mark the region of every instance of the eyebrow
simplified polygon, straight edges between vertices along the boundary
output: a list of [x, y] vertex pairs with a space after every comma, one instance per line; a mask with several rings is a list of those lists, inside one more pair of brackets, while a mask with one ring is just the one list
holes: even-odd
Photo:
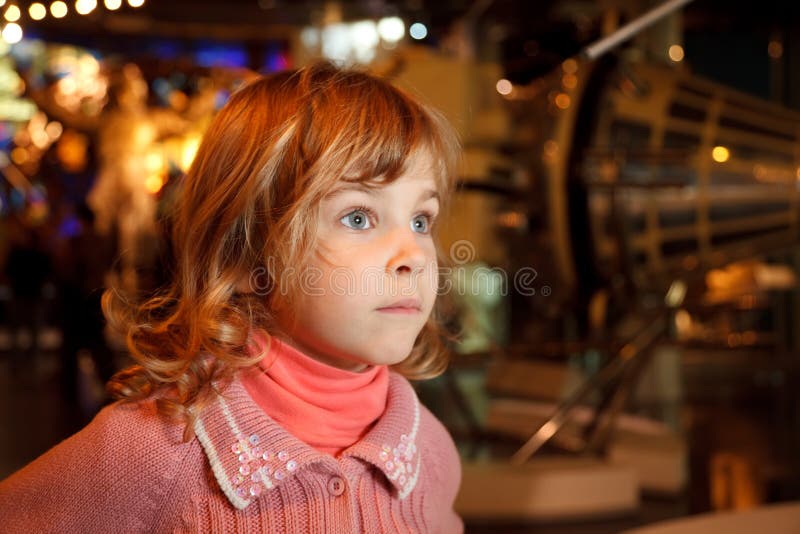
[[[360, 184], [353, 184], [351, 185], [343, 186], [336, 189], [325, 195], [325, 199], [330, 199], [347, 191], [362, 192], [374, 197], [377, 193], [378, 187], [371, 187]], [[438, 191], [431, 189], [426, 189], [420, 196], [418, 202], [426, 201], [432, 199], [441, 200]]]
[[376, 188], [366, 186], [362, 184], [353, 184], [351, 185], [343, 186], [336, 189], [328, 193], [324, 198], [329, 199], [339, 195], [347, 191], [353, 191], [362, 192], [374, 196], [376, 193]]
[[430, 189], [424, 191], [422, 195], [420, 197], [420, 201], [425, 201], [433, 198], [437, 200], [438, 201], [440, 200], [440, 196], [438, 192], [438, 191]]

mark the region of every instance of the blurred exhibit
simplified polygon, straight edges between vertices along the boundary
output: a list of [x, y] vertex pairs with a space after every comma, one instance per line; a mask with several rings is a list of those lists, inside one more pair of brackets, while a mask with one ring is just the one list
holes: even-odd
[[800, 136], [800, 20], [800, 5], [772, 0], [742, 4], [717, 0], [299, 0], [42, 0], [0, 0], [0, 479], [7, 476], [86, 424], [107, 401], [103, 384], [128, 362], [124, 341], [105, 329], [99, 299], [105, 287], [142, 297], [158, 289], [171, 275], [167, 226], [171, 206], [209, 121], [238, 87], [255, 77], [325, 58], [384, 76], [441, 111], [457, 129], [463, 148], [457, 191], [439, 234], [448, 262], [454, 327], [459, 333], [446, 374], [414, 384], [420, 398], [448, 428], [461, 453], [463, 472], [456, 508], [469, 532], [603, 533], [800, 532], [800, 327]]

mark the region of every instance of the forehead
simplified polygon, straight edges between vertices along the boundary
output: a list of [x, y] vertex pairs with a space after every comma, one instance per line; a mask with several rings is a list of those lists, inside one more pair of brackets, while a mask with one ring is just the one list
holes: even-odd
[[403, 190], [403, 194], [412, 194], [423, 197], [424, 201], [430, 198], [439, 199], [439, 184], [435, 172], [432, 159], [428, 153], [422, 154], [417, 153], [407, 159], [400, 174], [396, 177], [390, 178], [383, 176], [371, 178], [350, 174], [339, 178], [333, 185], [325, 198], [330, 199], [348, 191], [358, 191], [373, 195], [377, 195], [388, 190]]
[[403, 162], [398, 172], [394, 175], [372, 175], [360, 165], [355, 164], [343, 173], [335, 180], [334, 187], [338, 187], [342, 184], [352, 184], [359, 183], [369, 187], [383, 187], [402, 179], [407, 181], [409, 179], [432, 182], [438, 190], [439, 172], [435, 164], [435, 160], [428, 149], [418, 149], [411, 153]]

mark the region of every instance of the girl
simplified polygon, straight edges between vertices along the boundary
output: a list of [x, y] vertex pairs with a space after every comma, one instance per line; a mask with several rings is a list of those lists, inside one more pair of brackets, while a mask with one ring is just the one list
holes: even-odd
[[129, 348], [138, 365], [118, 373], [108, 386], [120, 401], [102, 410], [88, 426], [0, 484], [0, 522], [5, 532], [460, 532], [463, 524], [452, 508], [460, 478], [459, 458], [447, 431], [417, 399], [407, 379], [436, 376], [446, 365], [435, 308], [439, 255], [432, 233], [440, 209], [452, 190], [457, 147], [453, 133], [439, 115], [381, 79], [324, 63], [255, 80], [236, 92], [211, 124], [185, 181], [173, 219], [174, 274], [169, 289], [137, 306], [110, 290], [104, 297], [104, 310], [112, 326], [125, 330]]

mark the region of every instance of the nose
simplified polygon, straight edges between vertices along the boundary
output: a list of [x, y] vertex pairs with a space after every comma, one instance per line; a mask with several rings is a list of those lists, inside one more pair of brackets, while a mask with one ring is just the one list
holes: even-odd
[[392, 274], [398, 274], [419, 272], [424, 268], [427, 257], [425, 252], [420, 242], [421, 236], [413, 231], [409, 228], [399, 228], [389, 236], [390, 244], [390, 256], [387, 263], [387, 271]]

